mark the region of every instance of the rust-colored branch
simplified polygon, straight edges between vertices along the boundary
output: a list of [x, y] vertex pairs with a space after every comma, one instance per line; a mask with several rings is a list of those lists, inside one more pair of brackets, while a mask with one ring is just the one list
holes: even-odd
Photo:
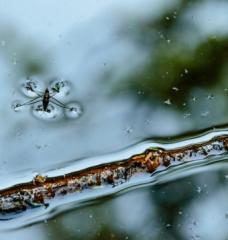
[[48, 206], [48, 202], [59, 195], [64, 195], [69, 193], [80, 192], [85, 189], [92, 188], [96, 186], [110, 185], [115, 186], [123, 183], [129, 180], [133, 176], [139, 173], [147, 172], [151, 173], [159, 169], [160, 166], [167, 167], [173, 164], [182, 163], [186, 161], [201, 160], [209, 156], [224, 154], [228, 152], [228, 136], [220, 136], [214, 138], [209, 141], [202, 143], [183, 147], [171, 150], [167, 150], [159, 148], [147, 149], [144, 153], [132, 156], [128, 159], [124, 160], [97, 166], [55, 177], [46, 177], [38, 175], [30, 182], [19, 184], [6, 189], [0, 190], [0, 211], [3, 215], [11, 212], [15, 213], [39, 206]]

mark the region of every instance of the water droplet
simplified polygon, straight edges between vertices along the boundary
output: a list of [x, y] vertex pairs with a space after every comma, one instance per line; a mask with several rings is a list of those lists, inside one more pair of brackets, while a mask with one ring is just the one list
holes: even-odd
[[169, 39], [167, 39], [167, 43], [170, 44], [171, 42], [171, 40]]
[[27, 78], [22, 80], [20, 89], [22, 93], [26, 96], [31, 98], [36, 97], [43, 94], [44, 86], [42, 82], [36, 77], [27, 77]]
[[50, 88], [53, 92], [55, 96], [55, 98], [59, 98], [59, 99], [63, 98], [69, 94], [70, 90], [71, 87], [69, 82], [65, 80], [61, 79], [56, 79], [50, 82]]
[[70, 108], [65, 110], [65, 115], [69, 118], [73, 119], [78, 118], [82, 115], [83, 111], [83, 110], [80, 104], [75, 102], [73, 103], [67, 104], [67, 107]]
[[17, 100], [15, 101], [11, 104], [11, 108], [16, 112], [20, 112], [24, 110], [25, 106], [23, 106], [22, 102]]
[[169, 22], [170, 19], [167, 15], [166, 20], [168, 20]]
[[47, 109], [45, 112], [43, 109], [43, 105], [41, 103], [37, 103], [32, 106], [32, 112], [34, 116], [40, 119], [45, 120], [54, 120], [58, 119], [62, 116], [62, 112], [60, 108], [52, 104], [49, 104]]

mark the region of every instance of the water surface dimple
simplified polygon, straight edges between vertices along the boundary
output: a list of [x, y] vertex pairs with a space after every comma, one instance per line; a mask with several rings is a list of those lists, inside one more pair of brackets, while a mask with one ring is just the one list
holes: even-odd
[[72, 103], [67, 104], [68, 109], [65, 109], [65, 114], [68, 118], [73, 119], [78, 118], [83, 114], [83, 110], [80, 104], [76, 102], [72, 102]]
[[62, 115], [62, 109], [59, 107], [52, 104], [49, 104], [47, 111], [43, 111], [43, 107], [42, 104], [38, 103], [35, 103], [32, 107], [32, 114], [39, 119], [46, 120], [55, 120], [59, 119]]
[[24, 110], [25, 109], [25, 105], [23, 105], [23, 102], [19, 100], [16, 100], [12, 102], [11, 107], [15, 112], [20, 112]]
[[53, 91], [55, 93], [55, 97], [58, 99], [62, 99], [66, 97], [68, 94], [69, 96], [70, 90], [71, 92], [71, 87], [70, 82], [63, 79], [61, 79], [57, 78], [57, 79], [50, 81], [49, 85], [49, 89]]
[[44, 90], [44, 84], [40, 78], [36, 76], [31, 76], [33, 77], [27, 77], [21, 80], [20, 87], [21, 92], [27, 97], [32, 98], [38, 97]]

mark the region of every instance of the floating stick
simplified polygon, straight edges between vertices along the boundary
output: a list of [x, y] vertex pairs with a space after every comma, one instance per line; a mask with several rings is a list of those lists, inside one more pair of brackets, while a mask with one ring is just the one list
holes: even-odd
[[37, 175], [32, 181], [15, 185], [6, 189], [0, 190], [0, 214], [16, 213], [36, 207], [43, 206], [47, 207], [53, 198], [70, 193], [79, 193], [86, 189], [91, 189], [95, 187], [109, 185], [114, 187], [127, 181], [134, 176], [140, 173], [152, 173], [160, 169], [164, 170], [170, 166], [180, 164], [187, 161], [187, 162], [205, 159], [209, 156], [227, 154], [228, 150], [228, 135], [224, 135], [215, 137], [208, 141], [200, 143], [189, 145], [175, 149], [167, 150], [160, 148], [151, 148], [140, 154], [137, 154], [124, 160], [114, 162], [96, 166], [81, 170], [53, 177], [43, 176]]

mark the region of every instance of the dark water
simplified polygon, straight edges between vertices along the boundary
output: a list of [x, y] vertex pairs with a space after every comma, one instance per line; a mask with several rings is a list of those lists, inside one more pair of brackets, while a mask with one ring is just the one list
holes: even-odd
[[[227, 69], [228, 47], [227, 11], [228, 5], [227, 1], [156, 1], [152, 0], [130, 1], [70, 1], [58, 3], [53, 0], [34, 2], [24, 0], [13, 4], [0, 0], [0, 111], [1, 115], [0, 122], [0, 176], [1, 186], [17, 182], [17, 176], [24, 177], [35, 175], [57, 166], [64, 166], [71, 160], [94, 157], [119, 151], [148, 138], [168, 142], [174, 137], [190, 139], [194, 138], [196, 132], [221, 126], [227, 131], [227, 121], [228, 73]], [[192, 169], [188, 175], [180, 173], [157, 185], [131, 191], [120, 195], [100, 199], [98, 203], [72, 209], [44, 222], [9, 232], [1, 231], [1, 237], [5, 239], [59, 239], [228, 239], [227, 224], [228, 215], [226, 186], [227, 180], [227, 158], [225, 157], [218, 163]], [[33, 114], [31, 105], [26, 106], [23, 112], [15, 112], [10, 106], [16, 101], [26, 102], [28, 98], [20, 91], [21, 81], [31, 76], [36, 78], [45, 88], [55, 77], [70, 82], [70, 93], [60, 100], [66, 104], [76, 101], [82, 108], [82, 115], [76, 119], [65, 116], [53, 121], [40, 118]]]

